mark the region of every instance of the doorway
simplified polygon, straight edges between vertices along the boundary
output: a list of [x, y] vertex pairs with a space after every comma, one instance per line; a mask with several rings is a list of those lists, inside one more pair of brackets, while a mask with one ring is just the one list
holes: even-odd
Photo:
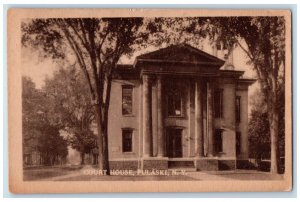
[[171, 158], [181, 158], [182, 156], [182, 129], [174, 128], [170, 128], [168, 129], [167, 130], [167, 149], [168, 157]]

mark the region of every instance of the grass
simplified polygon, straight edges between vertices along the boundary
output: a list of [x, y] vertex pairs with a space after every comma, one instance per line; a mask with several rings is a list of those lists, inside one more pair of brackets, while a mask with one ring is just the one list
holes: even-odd
[[23, 179], [24, 181], [37, 180], [42, 180], [42, 179], [54, 177], [66, 175], [72, 173], [70, 172], [75, 172], [80, 170], [83, 167], [81, 166], [41, 166], [39, 167], [30, 167], [24, 168], [23, 173]]
[[57, 171], [42, 171], [28, 172], [24, 171], [23, 179], [24, 181], [39, 180], [46, 178], [55, 177], [65, 175], [67, 174], [65, 172]]

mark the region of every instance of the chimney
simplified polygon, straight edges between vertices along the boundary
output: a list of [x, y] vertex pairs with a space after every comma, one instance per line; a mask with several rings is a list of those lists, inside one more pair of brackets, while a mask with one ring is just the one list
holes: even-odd
[[215, 43], [214, 43], [212, 47], [212, 55], [216, 57], [217, 57], [217, 47]]
[[227, 50], [227, 54], [225, 55], [224, 56], [225, 63], [224, 65], [224, 69], [227, 70], [234, 70], [233, 57], [233, 47]]

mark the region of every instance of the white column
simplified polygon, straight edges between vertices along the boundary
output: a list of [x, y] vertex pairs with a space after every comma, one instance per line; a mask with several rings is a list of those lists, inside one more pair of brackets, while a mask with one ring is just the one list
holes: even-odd
[[151, 89], [150, 79], [148, 75], [144, 75], [142, 76], [143, 80], [143, 137], [144, 135], [143, 142], [143, 155], [144, 157], [148, 157], [152, 156], [152, 145], [151, 122], [151, 103], [150, 99], [151, 93]]
[[208, 156], [210, 156], [210, 157], [214, 155], [214, 139], [213, 122], [213, 109], [212, 107], [213, 105], [212, 85], [210, 81], [208, 82], [207, 83], [207, 123], [208, 141]]
[[162, 157], [165, 156], [165, 139], [163, 123], [163, 118], [162, 95], [162, 79], [160, 75], [158, 75], [157, 80], [157, 112], [158, 112], [157, 116], [158, 120], [157, 119], [158, 135], [158, 157]]
[[195, 122], [196, 148], [196, 156], [199, 157], [203, 157], [204, 153], [203, 146], [203, 129], [202, 110], [202, 104], [201, 100], [202, 96], [201, 87], [200, 81], [197, 80], [195, 83]]

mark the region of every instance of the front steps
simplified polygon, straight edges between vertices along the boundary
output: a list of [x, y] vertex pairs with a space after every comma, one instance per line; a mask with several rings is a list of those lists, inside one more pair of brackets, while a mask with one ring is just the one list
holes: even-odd
[[236, 161], [234, 160], [228, 160], [212, 158], [202, 158], [198, 159], [169, 159], [168, 162], [168, 169], [179, 169], [189, 171], [209, 171], [228, 170], [235, 170], [236, 168]]
[[168, 163], [168, 170], [183, 170], [192, 172], [193, 171], [197, 171], [197, 168], [195, 167], [194, 160], [169, 160]]

